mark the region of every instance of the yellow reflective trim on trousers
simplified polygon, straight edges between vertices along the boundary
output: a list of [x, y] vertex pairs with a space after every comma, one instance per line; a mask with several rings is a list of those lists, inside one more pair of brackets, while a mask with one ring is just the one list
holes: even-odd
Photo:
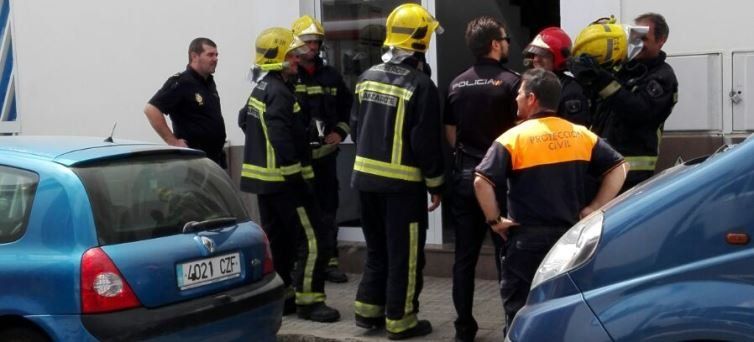
[[385, 317], [385, 307], [383, 306], [364, 303], [359, 301], [354, 301], [354, 310], [355, 314], [357, 314], [362, 317], [369, 318]]
[[403, 138], [402, 134], [405, 114], [405, 103], [402, 98], [398, 100], [395, 122], [394, 127], [392, 152], [391, 155], [391, 164], [401, 164], [402, 158]]
[[343, 122], [338, 122], [335, 126], [343, 130], [346, 134], [350, 134], [350, 127], [347, 123]]
[[413, 314], [405, 315], [401, 320], [396, 320], [386, 319], [386, 330], [392, 333], [399, 333], [412, 328], [418, 324], [418, 320], [416, 315], [412, 313]]
[[307, 88], [306, 86], [306, 91], [307, 95], [319, 95], [324, 93], [324, 91], [322, 87], [320, 86], [308, 86]]
[[444, 175], [440, 175], [440, 176], [432, 178], [425, 178], [425, 184], [429, 187], [437, 187], [441, 186], [444, 182]]
[[[312, 226], [304, 207], [296, 207], [300, 222], [304, 230], [307, 240], [307, 252], [302, 283], [302, 287], [303, 291], [298, 291], [304, 293], [312, 293], [312, 288], [313, 274], [318, 253], [317, 246], [317, 240]], [[297, 294], [297, 304], [298, 302], [298, 292]]]
[[326, 300], [326, 296], [324, 293], [314, 292], [296, 292], [295, 297], [295, 301], [297, 305], [310, 305], [316, 303], [323, 302]]
[[301, 108], [298, 102], [294, 102], [293, 109], [293, 113], [297, 113], [301, 111]]
[[312, 166], [308, 165], [310, 166], [304, 166], [302, 169], [302, 175], [304, 179], [313, 179], [315, 176]]
[[657, 158], [656, 156], [628, 156], [624, 158], [626, 162], [628, 162], [630, 167], [629, 171], [654, 171], [656, 166]]
[[260, 121], [265, 139], [266, 151], [266, 162], [267, 168], [271, 169], [275, 169], [275, 153], [270, 141], [265, 120], [266, 108], [266, 104], [250, 96], [248, 104], [259, 111]]
[[356, 93], [360, 95], [365, 91], [373, 91], [378, 93], [390, 95], [398, 97], [403, 99], [407, 101], [413, 96], [413, 92], [403, 88], [392, 85], [382, 83], [374, 81], [363, 81], [357, 85]]
[[315, 159], [319, 159], [328, 155], [336, 151], [337, 149], [337, 145], [330, 144], [326, 144], [312, 150], [312, 158]]
[[409, 245], [408, 277], [404, 315], [406, 317], [414, 312], [413, 298], [416, 292], [417, 263], [418, 253], [418, 222], [411, 222], [409, 226], [409, 235], [410, 233]]
[[383, 177], [408, 181], [417, 182], [421, 182], [422, 180], [421, 172], [418, 168], [407, 166], [388, 163], [363, 157], [357, 155], [355, 159], [354, 170]]
[[296, 163], [291, 165], [286, 166], [282, 166], [279, 168], [283, 176], [284, 175], [291, 175], [302, 171], [301, 163]]
[[244, 163], [242, 166], [242, 171], [241, 173], [242, 177], [257, 179], [264, 181], [277, 182], [281, 182], [285, 181], [284, 177], [279, 169], [271, 169], [262, 167], [255, 165]]

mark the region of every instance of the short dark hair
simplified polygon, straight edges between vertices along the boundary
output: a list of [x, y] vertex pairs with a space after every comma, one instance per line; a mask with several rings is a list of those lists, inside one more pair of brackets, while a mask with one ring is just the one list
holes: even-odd
[[647, 20], [651, 21], [654, 25], [654, 31], [655, 39], [658, 40], [662, 38], [667, 38], [669, 34], [669, 27], [664, 17], [660, 14], [649, 12], [640, 15], [634, 19], [635, 22]]
[[561, 91], [561, 84], [558, 78], [553, 72], [539, 68], [534, 68], [526, 71], [522, 76], [522, 86], [525, 93], [533, 93], [539, 101], [539, 107], [543, 109], [553, 110], [557, 110], [559, 103]]
[[210, 38], [199, 37], [192, 40], [190, 44], [188, 49], [188, 53], [189, 63], [191, 62], [191, 53], [201, 54], [204, 50], [204, 45], [208, 45], [208, 46], [216, 48], [216, 45]]
[[477, 58], [485, 56], [490, 52], [491, 46], [491, 42], [496, 39], [502, 39], [500, 29], [502, 28], [507, 34], [507, 30], [504, 24], [489, 16], [482, 16], [471, 20], [467, 25], [465, 35], [466, 44], [474, 55]]

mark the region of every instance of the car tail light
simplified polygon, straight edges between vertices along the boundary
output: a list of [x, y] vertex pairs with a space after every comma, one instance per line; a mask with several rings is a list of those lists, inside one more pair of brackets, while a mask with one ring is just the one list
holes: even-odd
[[268, 239], [266, 234], [262, 231], [264, 239], [265, 250], [265, 254], [263, 264], [263, 274], [268, 274], [274, 272], [274, 267], [273, 263], [271, 250], [270, 243]]
[[81, 261], [81, 291], [82, 313], [98, 313], [122, 310], [141, 306], [141, 304], [128, 284], [112, 261], [102, 249], [98, 248], [92, 248], [85, 252]]

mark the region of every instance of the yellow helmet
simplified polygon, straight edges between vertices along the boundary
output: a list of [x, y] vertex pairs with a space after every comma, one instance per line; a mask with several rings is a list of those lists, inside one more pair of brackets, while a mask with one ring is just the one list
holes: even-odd
[[383, 45], [401, 48], [407, 50], [420, 52], [424, 52], [428, 49], [432, 33], [436, 31], [438, 34], [442, 34], [443, 30], [438, 21], [424, 8], [417, 4], [409, 3], [398, 6], [394, 9], [387, 18], [386, 27], [386, 38]]
[[307, 49], [304, 43], [299, 38], [295, 36], [291, 30], [279, 27], [274, 27], [267, 29], [260, 33], [255, 42], [255, 51], [256, 53], [255, 64], [263, 70], [269, 71], [274, 70], [281, 70], [286, 66], [284, 62], [287, 54], [293, 52], [297, 54], [301, 54], [305, 53]]
[[294, 21], [292, 25], [293, 34], [299, 37], [302, 41], [319, 40], [324, 40], [325, 32], [320, 22], [313, 18], [307, 15], [303, 15]]
[[573, 56], [578, 57], [585, 54], [590, 56], [596, 60], [600, 65], [611, 66], [616, 65], [623, 61], [627, 58], [628, 44], [626, 34], [623, 27], [616, 22], [615, 18], [611, 16], [611, 18], [603, 18], [594, 22], [581, 31], [575, 40], [572, 53]]

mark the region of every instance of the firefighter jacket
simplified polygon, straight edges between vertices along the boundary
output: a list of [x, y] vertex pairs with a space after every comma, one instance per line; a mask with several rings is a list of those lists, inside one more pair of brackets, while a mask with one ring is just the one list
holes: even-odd
[[307, 130], [309, 120], [304, 113], [294, 95], [293, 86], [285, 82], [279, 72], [273, 71], [262, 77], [253, 89], [245, 107], [239, 113], [238, 121], [245, 134], [244, 160], [241, 175], [241, 190], [261, 194], [280, 192], [302, 184], [304, 179], [311, 179], [314, 175], [310, 165], [311, 155]]
[[430, 193], [438, 193], [442, 190], [444, 169], [442, 147], [441, 119], [438, 90], [432, 80], [425, 74], [416, 68], [418, 61], [412, 56], [399, 63], [385, 63], [374, 66], [361, 75], [355, 89], [356, 97], [351, 114], [352, 137], [356, 143], [356, 156], [352, 178], [352, 186], [357, 190], [371, 192], [405, 192], [427, 188]]
[[573, 77], [562, 72], [556, 72], [561, 84], [561, 97], [558, 108], [558, 115], [573, 123], [589, 127], [591, 122], [591, 118], [589, 100], [583, 88]]
[[666, 56], [662, 51], [657, 58], [644, 61], [632, 61], [625, 65], [615, 73], [615, 80], [599, 92], [595, 99], [595, 110], [591, 130], [604, 138], [618, 151], [625, 156], [631, 171], [654, 171], [659, 149], [659, 145], [664, 122], [668, 117], [677, 101], [678, 83], [673, 70], [665, 61]]
[[312, 151], [313, 158], [318, 159], [328, 155], [337, 150], [337, 145], [323, 145], [321, 139], [332, 132], [338, 133], [343, 141], [351, 131], [348, 124], [349, 114], [353, 100], [352, 94], [335, 68], [324, 64], [321, 58], [316, 57], [315, 66], [311, 74], [304, 68], [299, 65], [299, 73], [295, 85], [295, 92], [304, 109], [308, 112], [312, 120], [319, 120], [322, 124], [322, 131], [320, 132], [315, 122], [310, 123], [310, 139], [316, 146]]

